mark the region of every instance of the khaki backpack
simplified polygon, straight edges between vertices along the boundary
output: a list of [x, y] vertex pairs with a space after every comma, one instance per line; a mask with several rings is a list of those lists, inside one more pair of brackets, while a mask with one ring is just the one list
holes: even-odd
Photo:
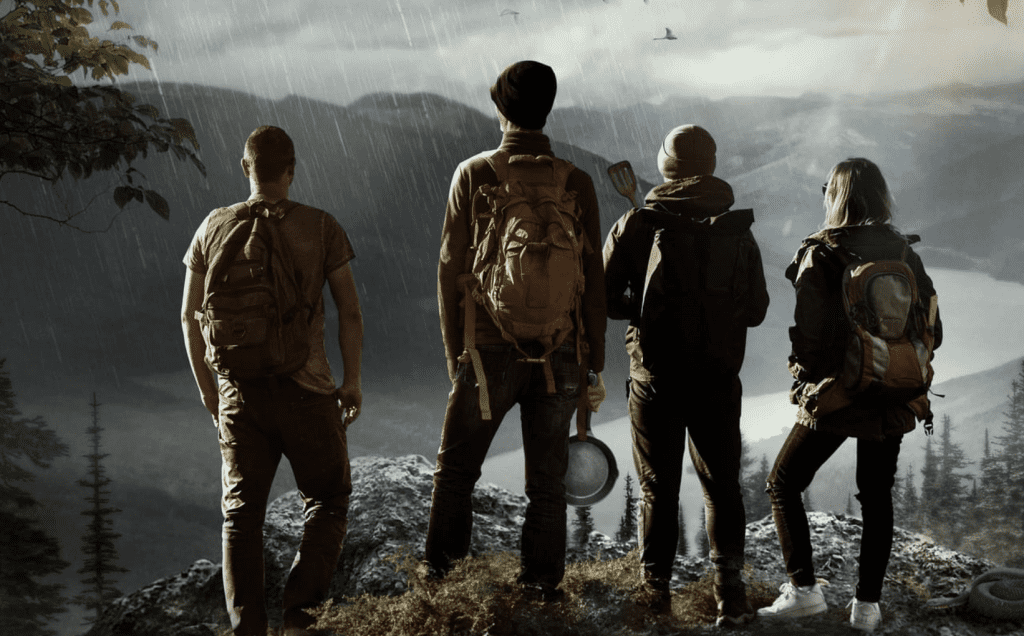
[[[206, 361], [217, 374], [237, 379], [249, 379], [287, 374], [302, 369], [308, 358], [311, 308], [302, 295], [301, 275], [296, 269], [287, 243], [280, 234], [276, 215], [268, 211], [266, 204], [244, 202], [227, 209], [234, 214], [236, 224], [212, 257], [204, 282], [204, 302], [196, 314], [206, 346]], [[286, 210], [298, 207], [298, 203], [291, 203]]]
[[932, 415], [928, 393], [933, 377], [931, 363], [938, 306], [937, 295], [931, 296], [926, 307], [920, 297], [914, 274], [905, 261], [910, 241], [904, 244], [899, 260], [863, 261], [844, 247], [822, 243], [838, 256], [844, 267], [841, 296], [850, 331], [842, 366], [834, 378], [829, 378], [804, 391], [801, 401], [812, 416], [819, 417], [849, 405], [855, 399], [869, 399], [888, 404], [906, 404], [924, 424], [926, 433], [932, 434]]
[[[497, 186], [484, 185], [475, 193], [473, 210], [479, 197], [485, 197], [487, 210], [473, 218], [472, 270], [459, 279], [466, 290], [464, 352], [473, 365], [480, 391], [480, 406], [483, 419], [491, 419], [486, 381], [475, 341], [476, 305], [482, 306], [499, 329], [503, 338], [515, 346], [525, 361], [543, 364], [549, 393], [555, 393], [555, 385], [549, 357], [575, 328], [577, 339], [577, 357], [582, 363], [585, 345], [582, 336], [581, 307], [584, 284], [582, 257], [586, 241], [579, 222], [575, 193], [565, 191], [566, 180], [574, 167], [570, 162], [550, 156], [513, 155], [498, 150], [488, 159], [498, 179]], [[539, 341], [545, 348], [539, 357], [529, 356], [519, 345], [529, 341]]]

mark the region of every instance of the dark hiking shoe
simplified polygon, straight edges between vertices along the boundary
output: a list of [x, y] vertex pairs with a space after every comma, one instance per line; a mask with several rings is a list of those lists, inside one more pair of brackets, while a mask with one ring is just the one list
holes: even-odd
[[523, 596], [528, 600], [549, 603], [557, 603], [565, 600], [565, 593], [562, 589], [548, 585], [533, 583], [522, 583]]
[[717, 603], [717, 612], [716, 625], [720, 627], [733, 627], [747, 624], [756, 618], [757, 613], [747, 599], [745, 584], [739, 574], [739, 570], [723, 569], [716, 574], [714, 589], [714, 593]]
[[640, 585], [635, 596], [635, 602], [639, 605], [648, 609], [652, 612], [658, 614], [664, 614], [671, 613], [671, 595], [668, 583], [667, 581], [646, 580]]
[[420, 561], [420, 571], [424, 580], [430, 582], [436, 582], [441, 581], [447, 576], [447, 571], [436, 567], [427, 561]]
[[750, 603], [744, 598], [741, 605], [732, 604], [724, 600], [718, 602], [718, 615], [716, 621], [716, 626], [723, 627], [736, 627], [748, 624], [756, 618], [757, 614]]

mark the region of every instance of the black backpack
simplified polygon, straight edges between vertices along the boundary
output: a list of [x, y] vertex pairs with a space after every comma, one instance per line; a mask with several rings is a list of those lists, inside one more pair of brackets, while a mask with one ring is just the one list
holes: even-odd
[[640, 211], [656, 229], [650, 253], [641, 301], [639, 335], [643, 366], [653, 373], [667, 374], [682, 371], [698, 361], [706, 370], [738, 372], [742, 361], [749, 301], [742, 292], [746, 287], [736, 279], [747, 274], [740, 252], [740, 246], [754, 220], [752, 209], [729, 211], [716, 216], [698, 220], [655, 208], [645, 208]]
[[[249, 379], [287, 374], [302, 369], [309, 355], [311, 307], [302, 296], [301, 273], [297, 271], [289, 249], [277, 226], [279, 219], [268, 213], [264, 202], [244, 202], [230, 207], [237, 222], [211, 260], [205, 279], [203, 305], [196, 313], [206, 345], [206, 361], [217, 374], [237, 379]], [[286, 210], [293, 209], [300, 204], [290, 202]]]

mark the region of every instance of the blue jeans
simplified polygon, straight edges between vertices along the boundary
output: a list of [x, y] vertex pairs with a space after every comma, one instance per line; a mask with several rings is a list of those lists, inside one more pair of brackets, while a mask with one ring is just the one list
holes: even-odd
[[[798, 586], [814, 585], [815, 579], [810, 533], [801, 494], [810, 484], [816, 472], [848, 438], [797, 424], [791, 431], [778, 456], [768, 479], [768, 490], [772, 503], [773, 515], [787, 571], [792, 583]], [[864, 602], [879, 602], [893, 539], [893, 517], [892, 488], [894, 483], [902, 434], [880, 440], [857, 439], [856, 480], [863, 521], [859, 563], [859, 580], [856, 590], [857, 599]]]
[[221, 383], [218, 428], [222, 458], [223, 576], [227, 610], [236, 636], [265, 635], [268, 623], [264, 582], [263, 526], [270, 489], [282, 454], [289, 460], [304, 507], [304, 526], [300, 545], [283, 588], [284, 626], [306, 627], [311, 621], [302, 610], [325, 601], [340, 555], [346, 530], [351, 481], [346, 435], [335, 396], [310, 392], [285, 377], [271, 379]]
[[[556, 587], [563, 577], [566, 542], [566, 507], [564, 479], [567, 468], [569, 428], [580, 392], [580, 369], [573, 346], [561, 346], [550, 357], [557, 392], [548, 395], [542, 364], [520, 361], [521, 354], [510, 345], [478, 346], [490, 394], [491, 421], [482, 420], [479, 404], [479, 394], [472, 364], [460, 363], [448, 401], [434, 477], [434, 485], [425, 552], [427, 561], [439, 573], [448, 572], [452, 561], [468, 556], [472, 530], [472, 493], [491, 442], [506, 413], [517, 402], [520, 406], [526, 469], [526, 494], [529, 500], [522, 529], [520, 582]], [[523, 347], [528, 354], [535, 355], [534, 347]]]

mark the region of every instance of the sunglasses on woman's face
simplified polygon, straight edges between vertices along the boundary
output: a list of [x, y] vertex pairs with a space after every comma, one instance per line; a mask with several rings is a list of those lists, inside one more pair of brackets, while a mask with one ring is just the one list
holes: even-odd
[[828, 184], [826, 184], [822, 186], [822, 193], [823, 195], [826, 194], [828, 188]]

